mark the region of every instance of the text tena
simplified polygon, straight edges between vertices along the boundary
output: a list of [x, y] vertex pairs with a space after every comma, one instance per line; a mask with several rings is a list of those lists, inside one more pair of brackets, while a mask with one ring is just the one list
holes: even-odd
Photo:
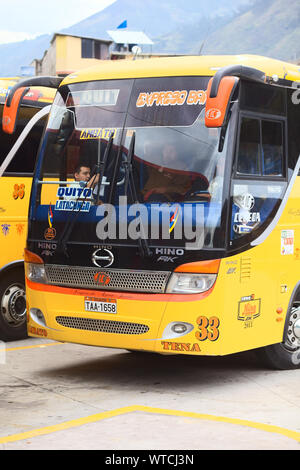
[[239, 212], [235, 214], [234, 218], [234, 222], [246, 223], [251, 222], [261, 222], [260, 213], [258, 212], [251, 212], [253, 213], [247, 212]]

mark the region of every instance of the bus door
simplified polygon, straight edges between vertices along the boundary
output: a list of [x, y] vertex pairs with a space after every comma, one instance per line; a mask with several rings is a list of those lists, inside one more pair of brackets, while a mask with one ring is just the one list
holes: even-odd
[[[231, 302], [234, 319], [230, 333], [239, 336], [244, 347], [247, 342], [254, 344], [258, 330], [267, 342], [274, 332], [268, 325], [272, 324], [276, 310], [281, 302], [279, 284], [285, 274], [277, 272], [282, 268], [278, 261], [280, 254], [280, 235], [275, 223], [278, 212], [288, 185], [287, 170], [287, 127], [285, 107], [285, 90], [269, 86], [241, 82], [240, 99], [240, 114], [238, 127], [236, 151], [231, 188], [231, 211], [229, 225], [229, 252], [236, 256], [230, 257], [226, 263], [226, 273], [228, 282], [231, 287], [227, 301]], [[269, 237], [268, 243], [261, 243]], [[289, 249], [287, 244], [284, 249]]]
[[[41, 151], [41, 165], [37, 170], [39, 182], [33, 196], [31, 238], [43, 242], [51, 240], [60, 246], [54, 254], [51, 250], [42, 254], [52, 263], [57, 256], [57, 263], [67, 262], [63, 255], [65, 245], [71, 250], [73, 245], [80, 244], [81, 259], [73, 258], [74, 264], [81, 265], [91, 257], [89, 244], [93, 246], [101, 243], [96, 234], [96, 213], [98, 205], [109, 200], [112, 181], [120, 148], [126, 112], [133, 81], [99, 81], [60, 87], [53, 105]], [[80, 181], [77, 177], [80, 168], [84, 168], [88, 171], [90, 184], [85, 187], [86, 181]]]
[[[46, 108], [40, 113], [44, 116], [39, 120], [37, 116], [33, 117], [37, 110], [24, 107], [20, 109], [18, 124], [15, 135], [9, 135], [1, 131], [1, 162], [0, 166], [1, 186], [0, 223], [0, 233], [2, 250], [1, 253], [1, 268], [9, 263], [22, 259], [22, 250], [25, 245], [25, 239], [27, 231], [27, 221], [29, 201], [36, 156], [38, 152], [38, 148], [45, 123], [45, 118]], [[30, 130], [23, 130], [28, 122], [31, 118]], [[22, 244], [22, 248], [16, 254], [16, 247]]]

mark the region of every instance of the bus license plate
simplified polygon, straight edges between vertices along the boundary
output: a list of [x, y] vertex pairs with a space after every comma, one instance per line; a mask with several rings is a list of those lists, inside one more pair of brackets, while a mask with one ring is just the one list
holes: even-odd
[[117, 312], [117, 302], [115, 299], [97, 298], [85, 297], [85, 311], [99, 313], [107, 313], [116, 314]]

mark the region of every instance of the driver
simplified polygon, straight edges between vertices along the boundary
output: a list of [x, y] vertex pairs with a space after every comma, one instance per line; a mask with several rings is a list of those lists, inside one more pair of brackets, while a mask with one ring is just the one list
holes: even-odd
[[162, 166], [152, 166], [148, 168], [149, 177], [142, 191], [145, 201], [156, 201], [165, 202], [169, 201], [182, 200], [185, 194], [190, 188], [192, 183], [190, 175], [183, 169], [179, 170], [174, 168], [183, 167], [182, 162], [179, 158], [177, 150], [174, 144], [169, 143], [164, 146], [162, 154]]
[[[153, 166], [149, 167], [149, 177], [142, 192], [144, 196], [144, 201], [175, 202], [183, 201], [188, 193], [207, 190], [208, 182], [204, 175], [201, 179], [200, 174], [196, 175], [187, 170], [185, 162], [180, 159], [176, 146], [172, 143], [166, 143], [163, 149], [162, 156], [162, 167]], [[180, 170], [176, 168], [181, 168]]]

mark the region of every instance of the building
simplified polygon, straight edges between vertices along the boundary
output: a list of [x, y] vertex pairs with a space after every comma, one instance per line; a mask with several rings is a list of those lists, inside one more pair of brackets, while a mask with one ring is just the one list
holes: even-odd
[[49, 49], [44, 54], [43, 59], [34, 59], [30, 65], [34, 66], [35, 70], [35, 75], [52, 75], [65, 76], [79, 69], [95, 65], [100, 60], [106, 60], [110, 59], [110, 55], [109, 48], [113, 41], [58, 33], [55, 33], [51, 40]]
[[[158, 57], [175, 56], [181, 54], [168, 54], [152, 53], [152, 48], [153, 42], [143, 32], [125, 31], [108, 31], [111, 40], [85, 37], [59, 33], [55, 33], [51, 40], [49, 49], [44, 54], [43, 59], [34, 59], [30, 65], [34, 67], [35, 75], [65, 76], [83, 68], [95, 65], [101, 60], [140, 59], [146, 59], [152, 57]], [[147, 46], [151, 48], [148, 52], [143, 51], [141, 46]]]

